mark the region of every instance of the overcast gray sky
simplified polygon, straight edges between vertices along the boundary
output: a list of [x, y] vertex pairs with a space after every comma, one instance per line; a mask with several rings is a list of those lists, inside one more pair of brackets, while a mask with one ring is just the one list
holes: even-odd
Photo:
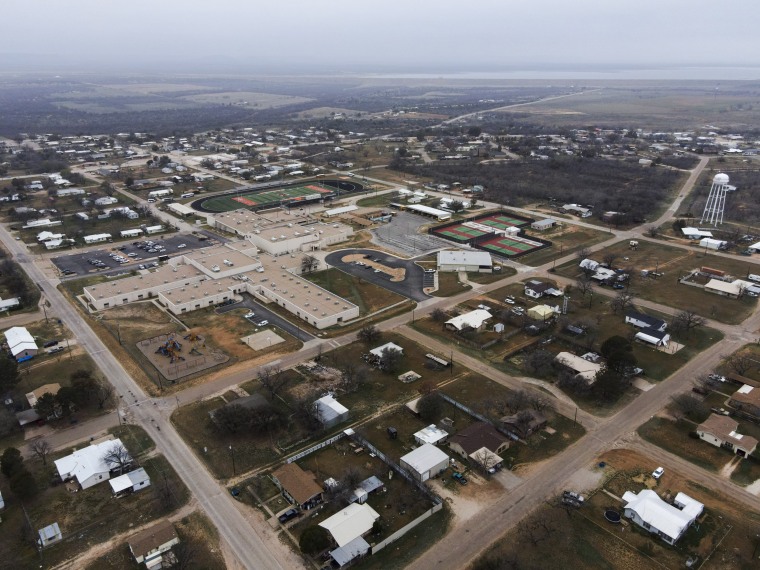
[[241, 70], [265, 69], [331, 71], [478, 71], [509, 68], [526, 69], [652, 66], [758, 66], [760, 50], [760, 0], [707, 1], [703, 0], [314, 0], [120, 0], [2, 0], [3, 25], [0, 46], [0, 70], [17, 68], [33, 63], [84, 69], [94, 63], [106, 64], [115, 70], [171, 62], [178, 71], [241, 66]]

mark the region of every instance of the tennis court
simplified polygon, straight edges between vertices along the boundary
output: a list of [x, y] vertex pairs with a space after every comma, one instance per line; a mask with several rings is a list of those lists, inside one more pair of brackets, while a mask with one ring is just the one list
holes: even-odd
[[532, 222], [532, 220], [499, 213], [496, 214], [488, 215], [483, 217], [473, 218], [472, 221], [481, 224], [493, 227], [497, 229], [505, 229], [509, 227], [522, 227]]
[[439, 229], [435, 229], [434, 233], [440, 236], [442, 236], [453, 241], [464, 243], [476, 238], [482, 237], [488, 235], [488, 233], [475, 228], [469, 227], [462, 224], [455, 224]]
[[300, 203], [302, 204], [311, 203], [334, 197], [338, 193], [361, 191], [364, 187], [359, 183], [334, 180], [324, 180], [319, 182], [300, 184], [285, 185], [272, 188], [256, 190], [242, 190], [228, 193], [210, 198], [197, 200], [191, 205], [194, 209], [210, 213], [230, 211], [245, 207], [257, 210], [272, 208], [280, 206], [291, 207]]
[[512, 257], [524, 254], [541, 248], [547, 245], [540, 242], [517, 236], [511, 237], [499, 237], [483, 241], [477, 244], [478, 248], [484, 249], [505, 257]]

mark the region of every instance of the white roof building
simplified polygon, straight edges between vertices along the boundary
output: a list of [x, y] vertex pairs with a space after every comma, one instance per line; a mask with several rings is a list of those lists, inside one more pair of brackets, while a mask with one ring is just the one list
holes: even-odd
[[325, 209], [324, 215], [328, 217], [339, 215], [357, 210], [358, 206], [354, 205], [345, 206], [326, 210]]
[[325, 528], [331, 535], [339, 547], [345, 547], [354, 540], [370, 531], [375, 522], [380, 516], [373, 508], [366, 504], [351, 503], [344, 509], [320, 523], [319, 526]]
[[146, 487], [150, 486], [151, 482], [150, 478], [144, 468], [139, 468], [139, 469], [122, 475], [108, 481], [114, 494], [118, 494], [128, 490], [137, 491]]
[[349, 410], [335, 399], [329, 394], [317, 400], [314, 404], [316, 413], [319, 420], [325, 427], [329, 427], [343, 421], [348, 418]]
[[400, 458], [400, 462], [401, 466], [409, 471], [411, 475], [422, 481], [426, 481], [442, 472], [447, 468], [449, 461], [449, 456], [439, 448], [431, 444], [424, 444]]
[[727, 282], [716, 279], [712, 279], [704, 285], [706, 291], [712, 292], [720, 295], [737, 298], [743, 289], [738, 284], [731, 282]]
[[622, 497], [625, 502], [625, 516], [651, 532], [659, 535], [662, 539], [670, 544], [674, 544], [703, 511], [704, 505], [680, 491], [676, 496], [673, 505], [666, 503], [653, 490], [645, 489], [636, 494], [628, 490]]
[[111, 234], [105, 233], [95, 234], [84, 236], [84, 242], [87, 244], [102, 242], [109, 240], [112, 237]]
[[37, 354], [38, 348], [32, 336], [25, 327], [12, 327], [5, 331], [6, 342], [12, 355], [17, 359], [26, 356], [33, 356]]
[[106, 462], [104, 458], [112, 449], [122, 445], [121, 439], [115, 439], [96, 444], [75, 451], [70, 455], [57, 460], [54, 463], [62, 480], [66, 480], [70, 478], [75, 478], [82, 488], [86, 489], [100, 482], [110, 479], [110, 470], [117, 466], [110, 462]]
[[573, 371], [587, 382], [592, 384], [596, 379], [596, 375], [601, 368], [601, 364], [589, 361], [573, 354], [568, 352], [561, 352], [556, 355], [554, 361], [563, 365]]
[[400, 351], [403, 355], [403, 348], [393, 342], [389, 342], [385, 344], [375, 348], [369, 351], [370, 353], [378, 358], [382, 358], [382, 354], [385, 349], [394, 349]]
[[477, 330], [481, 328], [485, 322], [489, 320], [492, 316], [490, 312], [483, 309], [477, 309], [458, 316], [446, 321], [445, 325], [450, 328], [461, 331], [465, 328], [469, 327]]
[[491, 255], [486, 252], [476, 251], [452, 250], [444, 250], [437, 253], [437, 265], [439, 270], [444, 271], [477, 271], [484, 270], [491, 271], [493, 265]]
[[712, 232], [705, 230], [701, 230], [697, 228], [691, 227], [685, 227], [681, 229], [681, 230], [684, 235], [690, 239], [712, 238], [713, 236]]
[[416, 442], [420, 445], [429, 444], [437, 445], [439, 443], [445, 442], [449, 434], [445, 431], [437, 427], [434, 423], [413, 434]]

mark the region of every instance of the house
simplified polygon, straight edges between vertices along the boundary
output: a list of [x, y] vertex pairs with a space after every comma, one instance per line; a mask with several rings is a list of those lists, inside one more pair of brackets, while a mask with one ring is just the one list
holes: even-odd
[[692, 227], [685, 227], [680, 229], [685, 237], [691, 240], [696, 240], [704, 238], [712, 238], [713, 236], [712, 232]]
[[6, 311], [16, 307], [20, 307], [20, 300], [16, 297], [5, 299], [0, 298], [0, 311]]
[[585, 258], [579, 263], [579, 267], [584, 270], [591, 272], [595, 272], [600, 265], [600, 263], [596, 261], [589, 258]]
[[433, 423], [414, 434], [414, 439], [418, 445], [430, 444], [435, 445], [446, 442], [448, 438], [449, 433], [439, 428]]
[[365, 555], [369, 550], [370, 546], [363, 537], [370, 532], [380, 515], [367, 504], [351, 503], [344, 509], [320, 523], [319, 526], [327, 530], [338, 547], [330, 552], [331, 557], [341, 567], [358, 557]]
[[577, 204], [564, 204], [559, 210], [565, 213], [577, 215], [583, 218], [591, 217], [592, 213], [592, 210], [588, 208], [583, 207]]
[[274, 483], [281, 491], [284, 497], [296, 506], [304, 510], [309, 510], [322, 502], [323, 498], [322, 494], [323, 492], [322, 488], [317, 482], [312, 472], [302, 470], [299, 466], [294, 463], [289, 463], [273, 472], [271, 476]]
[[355, 539], [368, 533], [372, 528], [375, 522], [380, 516], [373, 508], [366, 504], [351, 503], [344, 509], [321, 522], [319, 526], [327, 530], [330, 534], [335, 542], [339, 547], [343, 547]]
[[499, 420], [505, 428], [524, 439], [539, 430], [544, 428], [547, 424], [547, 418], [540, 412], [533, 410], [523, 410], [522, 412], [512, 415], [503, 417]]
[[452, 436], [449, 445], [450, 449], [464, 459], [470, 459], [487, 470], [493, 468], [500, 468], [504, 460], [498, 456], [509, 448], [509, 440], [489, 423], [485, 422], [475, 422]]
[[19, 362], [27, 360], [31, 358], [37, 354], [39, 350], [33, 337], [25, 327], [12, 327], [5, 331], [6, 342], [13, 357]]
[[54, 463], [62, 481], [75, 478], [83, 490], [102, 482], [110, 479], [111, 471], [119, 467], [118, 463], [105, 460], [106, 455], [118, 448], [123, 446], [119, 438], [90, 445], [80, 450], [76, 450], [71, 454], [55, 461]]
[[636, 333], [634, 339], [643, 343], [658, 347], [667, 347], [670, 340], [670, 334], [666, 332], [650, 328], [646, 328]]
[[118, 203], [118, 199], [114, 197], [110, 196], [106, 196], [104, 197], [96, 198], [93, 203], [97, 206], [107, 206], [113, 204]]
[[449, 459], [448, 455], [437, 447], [431, 444], [424, 444], [405, 455], [400, 458], [400, 464], [402, 468], [407, 470], [412, 477], [422, 482], [426, 481], [442, 473], [447, 467], [449, 463]]
[[626, 314], [625, 319], [625, 324], [631, 324], [638, 328], [647, 329], [652, 329], [656, 331], [665, 331], [667, 327], [667, 323], [663, 320], [633, 311], [631, 311]]
[[748, 245], [748, 250], [752, 253], [760, 253], [760, 242], [758, 242], [749, 246]]
[[332, 395], [328, 394], [314, 402], [314, 411], [317, 418], [326, 430], [348, 419], [349, 414], [349, 410], [335, 399]]
[[84, 240], [85, 244], [90, 244], [104, 242], [112, 239], [111, 234], [105, 233], [95, 234], [84, 236], [83, 240]]
[[703, 423], [696, 427], [696, 431], [701, 439], [717, 447], [723, 447], [732, 451], [741, 457], [746, 457], [753, 453], [757, 446], [758, 440], [750, 436], [740, 434], [736, 431], [738, 428], [738, 422], [729, 417], [712, 413]]
[[742, 287], [735, 283], [731, 283], [713, 278], [704, 285], [704, 290], [713, 293], [730, 298], [737, 299], [742, 292]]
[[595, 382], [597, 374], [602, 367], [601, 364], [588, 361], [571, 353], [562, 351], [558, 353], [555, 357], [554, 361], [559, 364], [567, 368], [585, 380], [589, 384]]
[[355, 502], [362, 504], [366, 502], [368, 496], [379, 489], [384, 487], [384, 483], [380, 479], [375, 476], [371, 476], [360, 483], [353, 491], [349, 501], [351, 503]]
[[727, 246], [727, 242], [722, 240], [718, 240], [707, 237], [700, 239], [699, 246], [706, 249], [717, 250], [725, 249]]
[[50, 240], [58, 239], [62, 239], [66, 234], [55, 233], [48, 231], [43, 231], [37, 234], [37, 242], [46, 242]]
[[529, 308], [527, 312], [528, 317], [532, 318], [532, 319], [544, 322], [551, 319], [555, 316], [555, 312], [553, 308], [549, 306], [545, 305], [536, 305], [536, 306]]
[[152, 226], [148, 226], [144, 228], [145, 233], [150, 235], [151, 234], [161, 233], [164, 229], [165, 228], [161, 225], [156, 225]]
[[703, 512], [704, 505], [681, 492], [676, 495], [673, 505], [665, 502], [653, 490], [645, 489], [636, 494], [628, 490], [622, 497], [626, 504], [624, 508], [625, 516], [650, 532], [658, 535], [667, 543], [673, 545], [685, 533], [688, 528]]
[[38, 530], [38, 544], [43, 548], [62, 540], [62, 534], [58, 523], [55, 522], [50, 525]]
[[446, 329], [460, 331], [467, 329], [481, 330], [483, 327], [492, 316], [489, 311], [482, 309], [477, 309], [448, 320], [445, 323]]
[[112, 479], [109, 481], [113, 494], [118, 497], [138, 491], [148, 487], [151, 483], [150, 478], [144, 468], [140, 468]]
[[157, 570], [163, 568], [163, 556], [166, 552], [170, 551], [172, 547], [180, 542], [179, 538], [173, 525], [169, 520], [164, 520], [159, 523], [135, 535], [127, 541], [130, 551], [138, 564], [145, 563], [146, 567], [151, 570]]
[[393, 349], [399, 351], [403, 354], [403, 348], [393, 342], [389, 342], [385, 344], [370, 350], [369, 353], [378, 359], [382, 358], [384, 350], [389, 349]]
[[38, 399], [42, 397], [45, 394], [50, 394], [54, 396], [58, 393], [61, 387], [59, 383], [52, 383], [50, 384], [46, 384], [30, 392], [25, 395], [30, 407], [33, 408], [36, 406]]
[[743, 385], [730, 397], [729, 405], [740, 411], [760, 420], [760, 389], [749, 385]]
[[453, 251], [444, 250], [437, 253], [437, 267], [440, 272], [458, 272], [462, 271], [484, 273], [492, 273], [493, 267], [492, 259], [490, 254], [486, 252], [457, 250]]
[[540, 298], [545, 295], [560, 296], [562, 295], [562, 291], [556, 288], [554, 285], [536, 280], [530, 280], [525, 284], [524, 291], [526, 296], [536, 299]]
[[531, 228], [538, 231], [544, 231], [553, 227], [557, 224], [556, 220], [549, 218], [537, 221], [536, 221], [531, 224]]

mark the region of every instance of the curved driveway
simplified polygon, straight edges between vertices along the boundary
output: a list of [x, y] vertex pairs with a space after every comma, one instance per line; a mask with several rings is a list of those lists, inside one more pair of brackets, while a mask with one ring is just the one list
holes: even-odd
[[[424, 270], [412, 260], [403, 259], [384, 252], [370, 249], [345, 249], [328, 254], [325, 259], [327, 264], [353, 276], [358, 277], [403, 296], [419, 302], [431, 297], [423, 292], [423, 284]], [[341, 258], [353, 254], [371, 256], [378, 263], [393, 268], [402, 268], [406, 270], [405, 279], [399, 282], [391, 281], [389, 276], [382, 272], [376, 273], [366, 266], [360, 266], [353, 263], [343, 262]]]

